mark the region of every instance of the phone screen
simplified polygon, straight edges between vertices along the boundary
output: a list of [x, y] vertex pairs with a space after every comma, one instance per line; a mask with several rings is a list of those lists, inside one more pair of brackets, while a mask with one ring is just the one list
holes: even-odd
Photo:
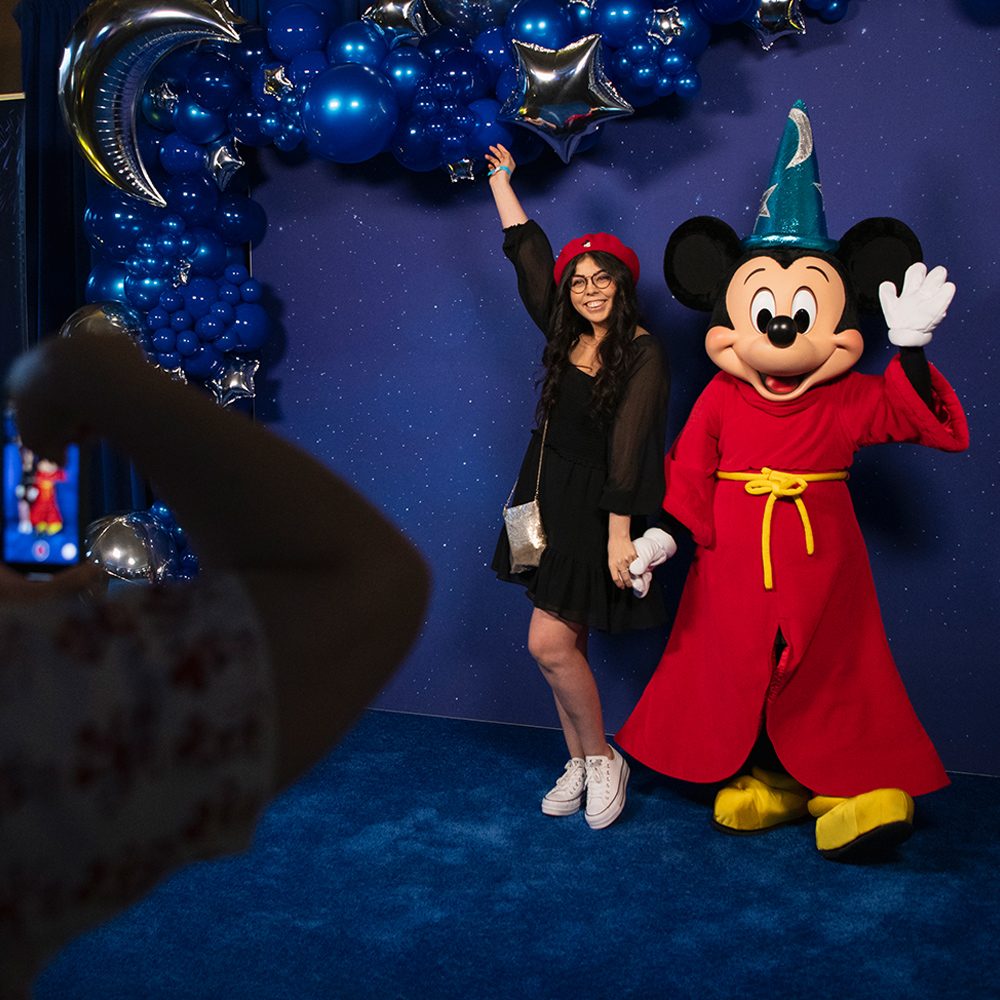
[[41, 459], [21, 444], [12, 412], [4, 412], [3, 455], [3, 562], [15, 568], [26, 571], [48, 572], [76, 564], [81, 560], [82, 530], [80, 503], [80, 455], [78, 446], [70, 444], [63, 465]]

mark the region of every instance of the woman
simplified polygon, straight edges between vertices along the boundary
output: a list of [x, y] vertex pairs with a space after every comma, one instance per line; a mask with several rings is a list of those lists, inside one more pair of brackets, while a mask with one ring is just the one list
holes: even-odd
[[615, 632], [659, 624], [664, 618], [657, 594], [640, 602], [633, 592], [628, 568], [636, 554], [631, 538], [642, 533], [645, 515], [659, 511], [663, 493], [664, 426], [668, 389], [665, 363], [657, 341], [638, 325], [635, 285], [640, 270], [635, 253], [609, 234], [589, 234], [568, 243], [554, 261], [549, 241], [538, 225], [527, 218], [510, 184], [516, 163], [507, 149], [497, 144], [487, 155], [491, 188], [505, 236], [504, 253], [514, 263], [522, 302], [547, 339], [537, 421], [511, 502], [516, 505], [532, 500], [541, 461], [539, 501], [548, 544], [536, 569], [513, 573], [506, 533], [501, 533], [492, 565], [500, 579], [524, 585], [534, 606], [527, 645], [551, 688], [570, 756], [562, 775], [542, 800], [542, 813], [560, 816], [576, 813], [586, 797], [586, 821], [595, 830], [611, 825], [624, 808], [629, 766], [607, 743], [599, 694], [586, 657], [589, 627]]

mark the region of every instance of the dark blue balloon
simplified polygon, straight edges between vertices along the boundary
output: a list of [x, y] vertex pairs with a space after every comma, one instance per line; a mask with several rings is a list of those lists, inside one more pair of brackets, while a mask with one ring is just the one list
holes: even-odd
[[331, 67], [310, 83], [302, 108], [303, 128], [310, 152], [339, 163], [357, 163], [368, 159], [383, 149], [395, 131], [398, 114], [398, 105], [391, 85], [385, 76], [366, 66], [346, 64]]
[[274, 12], [268, 23], [268, 39], [271, 50], [282, 59], [290, 60], [304, 52], [321, 49], [327, 40], [328, 20], [312, 7], [304, 3], [292, 3]]
[[181, 367], [181, 359], [179, 354], [174, 351], [157, 353], [157, 362], [159, 366], [168, 371], [172, 371]]
[[678, 96], [685, 98], [691, 98], [697, 95], [701, 88], [701, 81], [700, 74], [693, 68], [675, 78], [675, 90]]
[[475, 40], [472, 47], [472, 51], [481, 57], [488, 73], [490, 86], [495, 86], [497, 78], [503, 70], [514, 63], [514, 58], [503, 27], [497, 26], [482, 32]]
[[731, 24], [745, 19], [753, 14], [759, 5], [759, 0], [695, 0], [697, 11], [707, 21], [714, 24]]
[[248, 24], [241, 27], [240, 32], [240, 42], [236, 45], [227, 48], [227, 52], [230, 58], [248, 75], [252, 74], [262, 63], [271, 60], [271, 55], [267, 41], [267, 30], [259, 24]]
[[681, 34], [673, 40], [673, 46], [684, 52], [692, 61], [697, 59], [708, 46], [711, 36], [711, 26], [697, 12], [691, 0], [679, 0], [676, 4], [678, 16], [682, 29]]
[[91, 246], [104, 257], [122, 261], [136, 246], [137, 242], [155, 223], [154, 211], [143, 203], [111, 192], [101, 184], [84, 213], [84, 231]]
[[514, 139], [511, 128], [499, 119], [500, 102], [489, 98], [484, 98], [471, 103], [469, 109], [477, 119], [470, 140], [470, 145], [477, 160], [484, 155], [489, 146], [500, 144], [509, 148], [513, 147]]
[[231, 323], [234, 315], [232, 305], [228, 302], [219, 300], [213, 303], [210, 309], [210, 315], [218, 318], [225, 324]]
[[165, 131], [173, 129], [173, 123], [172, 112], [169, 106], [165, 106], [163, 102], [156, 99], [148, 88], [142, 95], [140, 105], [143, 117], [149, 124], [158, 129]]
[[179, 332], [190, 329], [193, 325], [193, 318], [189, 311], [184, 307], [173, 312], [171, 315], [170, 325], [175, 331]]
[[250, 350], [258, 350], [266, 340], [269, 330], [269, 322], [267, 314], [263, 307], [255, 303], [241, 303], [235, 306], [235, 316], [230, 329], [236, 336], [242, 348]]
[[[562, 48], [574, 39], [574, 32], [564, 5], [556, 0], [520, 0], [509, 13], [505, 26], [507, 39], [532, 43], [546, 48], [555, 49]], [[621, 0], [608, 0], [610, 4]]]
[[170, 210], [179, 214], [187, 223], [195, 226], [209, 223], [213, 218], [219, 199], [218, 188], [209, 177], [202, 175], [192, 175], [174, 179], [167, 184], [163, 192]]
[[225, 329], [226, 325], [221, 318], [210, 313], [201, 317], [196, 321], [195, 328], [195, 332], [202, 341], [214, 341]]
[[388, 54], [382, 64], [381, 71], [391, 83], [399, 108], [404, 109], [410, 107], [419, 88], [430, 76], [432, 69], [432, 61], [417, 48], [412, 46], [401, 46]]
[[211, 305], [217, 300], [218, 286], [216, 282], [206, 277], [195, 277], [190, 280], [183, 290], [186, 308], [189, 313], [197, 320], [209, 313]]
[[146, 310], [155, 305], [167, 284], [163, 278], [152, 276], [138, 276], [127, 274], [124, 279], [123, 284], [125, 296], [129, 303], [139, 309]]
[[325, 18], [328, 24], [333, 24], [341, 14], [340, 0], [267, 0], [265, 8], [266, 20], [270, 21], [279, 11], [291, 5], [296, 5], [304, 3], [315, 10]]
[[330, 37], [326, 50], [327, 57], [332, 65], [356, 64], [370, 67], [374, 69], [381, 65], [388, 53], [388, 46], [382, 35], [375, 26], [362, 21], [354, 21], [346, 24], [336, 30]]
[[175, 350], [176, 342], [176, 332], [171, 328], [166, 326], [162, 326], [155, 329], [151, 337], [150, 342], [154, 350], [159, 353], [166, 352], [171, 352]]
[[236, 245], [247, 243], [256, 244], [262, 239], [267, 227], [266, 213], [261, 206], [246, 196], [238, 193], [225, 193], [221, 199], [214, 220], [214, 228], [227, 243]]
[[217, 111], [225, 111], [229, 109], [240, 94], [247, 86], [247, 79], [236, 63], [219, 52], [200, 52], [192, 64], [188, 79], [188, 91], [201, 106], [207, 109]]
[[829, 0], [820, 12], [820, 20], [829, 24], [835, 23], [841, 20], [847, 14], [847, 0]]
[[105, 301], [118, 301], [123, 303], [127, 301], [124, 286], [126, 274], [125, 268], [120, 263], [98, 262], [91, 271], [86, 286], [85, 296], [87, 304]]
[[179, 98], [173, 113], [173, 122], [177, 131], [197, 143], [207, 143], [219, 137], [226, 129], [228, 123], [226, 115], [221, 111], [212, 110], [202, 106], [189, 94], [184, 94]]
[[687, 71], [691, 65], [691, 61], [684, 52], [671, 48], [667, 48], [660, 55], [658, 59], [658, 64], [661, 71], [663, 73], [675, 76]]
[[463, 32], [453, 27], [446, 27], [435, 31], [421, 40], [419, 49], [436, 63], [448, 52], [468, 46], [468, 36]]
[[167, 232], [177, 235], [183, 233], [187, 227], [182, 217], [173, 214], [169, 214], [160, 219], [160, 228], [163, 232]]
[[208, 380], [222, 373], [223, 365], [222, 357], [218, 350], [217, 345], [202, 345], [198, 343], [193, 353], [183, 359], [183, 367], [188, 376], [200, 380]]
[[238, 100], [228, 114], [228, 124], [237, 138], [249, 145], [257, 147], [269, 145], [270, 139], [261, 129], [261, 123], [264, 113], [254, 100], [248, 97]]
[[245, 302], [256, 302], [260, 301], [263, 295], [263, 286], [255, 279], [249, 278], [239, 286], [240, 288], [241, 299]]
[[202, 227], [195, 227], [188, 232], [196, 241], [195, 248], [189, 257], [192, 271], [196, 274], [211, 276], [217, 274], [222, 268], [226, 261], [226, 250], [225, 243], [214, 230]]
[[251, 278], [249, 272], [244, 264], [230, 264], [225, 271], [225, 280], [234, 285], [239, 285]]
[[218, 336], [214, 342], [214, 346], [219, 352], [229, 351], [235, 349], [238, 343], [235, 333], [228, 329], [226, 329]]
[[155, 330], [169, 325], [169, 315], [162, 307], [157, 306], [149, 310], [146, 317], [146, 323], [151, 329]]
[[184, 358], [193, 355], [200, 347], [200, 341], [196, 333], [190, 329], [186, 329], [179, 332], [176, 337], [176, 351]]
[[505, 103], [513, 94], [517, 88], [517, 75], [516, 68], [512, 65], [503, 70], [498, 78], [495, 89], [496, 98], [502, 103]]
[[576, 35], [581, 36], [594, 33], [593, 24], [593, 7], [588, 3], [571, 0], [566, 9], [567, 14]]
[[234, 307], [242, 301], [238, 286], [227, 282], [220, 285], [218, 292], [220, 301]]
[[183, 307], [184, 303], [182, 295], [174, 289], [170, 288], [163, 292], [158, 300], [160, 308], [165, 310], [169, 315]]
[[600, 33], [605, 45], [613, 49], [623, 47], [631, 37], [640, 32], [645, 26], [652, 12], [652, 3], [648, 0], [601, 0], [593, 16], [593, 31]]
[[316, 50], [301, 53], [292, 59], [288, 68], [288, 76], [297, 87], [304, 87], [312, 79], [328, 68], [329, 64], [324, 52]]
[[447, 81], [451, 95], [457, 100], [463, 103], [485, 96], [488, 91], [489, 74], [481, 57], [466, 49], [456, 49], [444, 55], [436, 67], [434, 73], [434, 81]]

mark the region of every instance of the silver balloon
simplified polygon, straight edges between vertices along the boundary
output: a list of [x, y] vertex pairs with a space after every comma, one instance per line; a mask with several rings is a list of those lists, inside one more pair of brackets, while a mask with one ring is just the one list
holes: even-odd
[[103, 333], [117, 331], [135, 340], [141, 336], [143, 328], [141, 317], [134, 309], [120, 302], [109, 301], [85, 305], [72, 313], [63, 324], [59, 332], [60, 336], [68, 337], [83, 333]]
[[208, 160], [209, 169], [216, 183], [220, 190], [225, 190], [235, 174], [245, 165], [245, 161], [239, 156], [237, 144], [238, 140], [234, 137], [228, 142], [220, 142], [210, 149]]
[[668, 8], [654, 9], [649, 19], [647, 31], [647, 36], [663, 45], [669, 45], [683, 34], [684, 28], [678, 8], [674, 6]]
[[97, 564], [110, 575], [121, 580], [160, 583], [167, 579], [177, 557], [177, 546], [169, 531], [160, 526], [151, 515], [143, 511], [100, 518], [87, 528], [85, 554], [87, 559]]
[[500, 118], [527, 128], [551, 146], [564, 162], [568, 163], [583, 138], [597, 131], [604, 122], [633, 114], [633, 107], [619, 95], [601, 68], [601, 35], [593, 34], [584, 37], [561, 49], [553, 50], [517, 40], [512, 41], [518, 58], [517, 81], [514, 91], [501, 109]]
[[417, 42], [421, 37], [425, 37], [440, 26], [437, 21], [427, 8], [424, 0], [377, 0], [363, 12], [361, 19], [378, 27], [391, 50], [402, 44]]
[[749, 22], [765, 50], [769, 50], [777, 39], [787, 35], [798, 35], [805, 34], [806, 28], [800, 5], [800, 0], [760, 0], [759, 8]]
[[457, 183], [461, 181], [470, 181], [475, 180], [475, 164], [473, 160], [469, 158], [464, 158], [461, 160], [447, 164], [447, 168], [449, 179], [452, 183]]
[[226, 363], [223, 373], [213, 380], [207, 383], [215, 398], [216, 402], [225, 407], [239, 399], [255, 397], [254, 378], [259, 368], [260, 361], [252, 359], [229, 359]]
[[219, 0], [95, 0], [76, 22], [65, 47], [59, 71], [59, 93], [63, 117], [89, 163], [104, 179], [127, 193], [162, 208], [167, 204], [149, 177], [136, 143], [136, 113], [145, 83], [158, 61], [183, 44], [204, 40], [239, 41], [237, 25], [245, 22]]
[[516, 0], [426, 0], [427, 6], [434, 18], [443, 25], [456, 27], [474, 36], [487, 29], [504, 24]]

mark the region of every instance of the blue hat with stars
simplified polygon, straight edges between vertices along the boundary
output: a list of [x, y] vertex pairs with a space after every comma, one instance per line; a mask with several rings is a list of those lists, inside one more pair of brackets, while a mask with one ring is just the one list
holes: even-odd
[[769, 185], [763, 194], [753, 233], [742, 242], [747, 249], [784, 247], [833, 251], [839, 244], [828, 237], [817, 161], [814, 149], [812, 130], [804, 102], [798, 100], [791, 108], [773, 166]]

